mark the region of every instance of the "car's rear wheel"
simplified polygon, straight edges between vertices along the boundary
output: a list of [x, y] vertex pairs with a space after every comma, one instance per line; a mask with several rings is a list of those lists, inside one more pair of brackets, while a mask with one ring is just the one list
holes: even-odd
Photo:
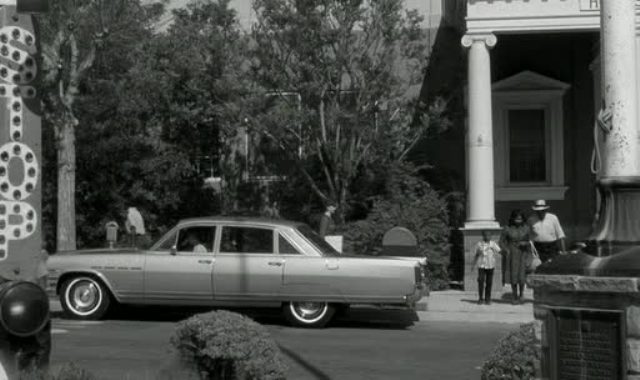
[[109, 292], [103, 284], [98, 280], [92, 277], [86, 276], [80, 276], [68, 279], [63, 285], [60, 297], [62, 306], [67, 316], [74, 319], [97, 320], [103, 317], [108, 310], [111, 301]]
[[304, 301], [302, 302], [290, 302], [284, 305], [283, 310], [285, 316], [289, 322], [295, 326], [319, 328], [325, 326], [332, 318], [335, 312], [335, 307], [329, 303], [323, 302], [312, 302]]

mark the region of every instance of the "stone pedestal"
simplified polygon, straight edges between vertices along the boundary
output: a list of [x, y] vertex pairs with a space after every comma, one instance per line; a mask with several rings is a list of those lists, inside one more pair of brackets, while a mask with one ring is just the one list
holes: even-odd
[[534, 290], [534, 311], [537, 346], [541, 353], [537, 379], [561, 380], [565, 378], [613, 380], [617, 379], [640, 380], [640, 255], [640, 248], [634, 248], [613, 256], [602, 258], [593, 257], [582, 253], [560, 257], [539, 267], [537, 273], [528, 277], [529, 284]]
[[[475, 255], [475, 246], [482, 238], [482, 230], [490, 231], [492, 239], [498, 243], [502, 229], [499, 228], [494, 227], [492, 228], [484, 228], [480, 229], [472, 228], [465, 228], [461, 229], [463, 234], [464, 246], [464, 291], [478, 291], [477, 274], [477, 268], [472, 268], [474, 263]], [[496, 294], [502, 292], [502, 263], [501, 256], [496, 258], [496, 267], [494, 271], [492, 293]]]
[[640, 212], [640, 177], [625, 177], [623, 178], [604, 178], [599, 181], [598, 186], [601, 202], [599, 209], [597, 221], [594, 230], [588, 239], [588, 253], [597, 256], [607, 256], [618, 253], [630, 247], [640, 244], [640, 223], [638, 219]]

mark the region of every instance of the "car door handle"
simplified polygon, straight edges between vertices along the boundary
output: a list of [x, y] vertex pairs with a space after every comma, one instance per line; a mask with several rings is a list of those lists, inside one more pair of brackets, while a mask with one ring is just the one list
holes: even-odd
[[203, 264], [211, 264], [212, 262], [212, 260], [208, 260], [204, 259], [202, 260], [198, 260], [198, 263]]
[[283, 262], [279, 261], [271, 261], [273, 262], [268, 262], [268, 265], [273, 266], [282, 266], [283, 264]]

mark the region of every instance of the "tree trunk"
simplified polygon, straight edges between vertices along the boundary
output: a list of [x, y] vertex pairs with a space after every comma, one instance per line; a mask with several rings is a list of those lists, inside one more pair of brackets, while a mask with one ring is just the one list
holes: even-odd
[[76, 230], [75, 207], [75, 174], [76, 161], [75, 138], [75, 117], [67, 117], [59, 129], [58, 164], [57, 221], [57, 251], [76, 250]]

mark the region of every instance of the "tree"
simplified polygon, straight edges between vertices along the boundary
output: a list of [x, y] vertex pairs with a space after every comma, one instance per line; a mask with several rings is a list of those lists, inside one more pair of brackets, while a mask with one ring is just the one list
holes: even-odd
[[230, 0], [203, 0], [189, 3], [186, 7], [174, 11], [174, 24], [169, 28], [165, 41], [170, 47], [163, 57], [170, 66], [165, 69], [176, 80], [167, 105], [168, 114], [163, 133], [166, 139], [191, 150], [193, 157], [212, 157], [216, 167], [210, 169], [222, 177], [222, 200], [219, 211], [237, 210], [238, 189], [243, 175], [244, 157], [239, 150], [243, 133], [242, 127], [230, 122], [224, 105], [235, 102], [247, 89], [249, 78], [245, 75], [246, 55], [248, 39], [240, 28], [235, 10], [229, 7]]
[[107, 38], [116, 39], [125, 37], [136, 38], [134, 32], [140, 31], [140, 26], [149, 25], [149, 9], [158, 9], [157, 5], [143, 7], [138, 0], [64, 0], [51, 3], [50, 10], [42, 19], [43, 53], [43, 97], [45, 122], [54, 128], [54, 134], [57, 150], [57, 250], [74, 250], [76, 246], [75, 198], [76, 184], [76, 129], [79, 125], [76, 102], [82, 93], [82, 86], [96, 59], [99, 50], [106, 42]]
[[[402, 0], [356, 1], [256, 0], [254, 4], [257, 20], [252, 32], [251, 71], [255, 86], [243, 105], [232, 110], [244, 119], [251, 132], [268, 137], [298, 170], [312, 190], [326, 204], [333, 203], [339, 205], [339, 219], [343, 220], [353, 182], [362, 171], [384, 162], [405, 160], [407, 153], [433, 124], [433, 119], [423, 118], [414, 123], [414, 116], [419, 106], [417, 99], [423, 68], [426, 64], [427, 38], [420, 26], [421, 18], [415, 11], [404, 11]], [[275, 106], [264, 94], [279, 94], [282, 101]], [[290, 93], [300, 94], [299, 100], [285, 95]], [[309, 169], [313, 167], [319, 168], [319, 174]]]

